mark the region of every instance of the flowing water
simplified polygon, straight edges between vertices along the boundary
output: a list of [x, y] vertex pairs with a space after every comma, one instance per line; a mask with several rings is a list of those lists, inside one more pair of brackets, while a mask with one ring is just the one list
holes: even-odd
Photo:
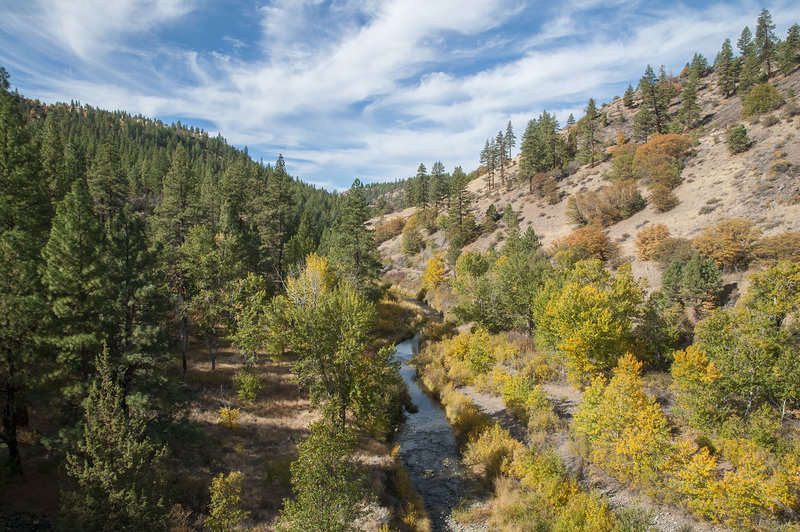
[[408, 362], [415, 356], [418, 346], [418, 338], [417, 337], [398, 344], [395, 356], [402, 363], [400, 373], [408, 388], [412, 401], [419, 408], [417, 413], [409, 413], [406, 420], [397, 433], [396, 440], [400, 447], [399, 453], [413, 486], [423, 499], [435, 530], [449, 530], [451, 521], [449, 517], [452, 507], [460, 501], [465, 491], [463, 471], [460, 467], [458, 449], [452, 428], [439, 404], [425, 393], [418, 384], [415, 377], [415, 370]]

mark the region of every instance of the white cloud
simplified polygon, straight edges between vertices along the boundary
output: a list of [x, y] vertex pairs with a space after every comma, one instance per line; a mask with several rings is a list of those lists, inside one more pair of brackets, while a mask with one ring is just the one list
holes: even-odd
[[[696, 50], [712, 58], [726, 36], [734, 40], [745, 23], [752, 26], [759, 10], [746, 0], [693, 9], [679, 4], [654, 8], [622, 1], [575, 0], [553, 7], [554, 14], [525, 36], [505, 30], [524, 9], [546, 12], [545, 6], [487, 0], [340, 0], [275, 0], [255, 11], [261, 15], [259, 42], [245, 42], [232, 32], [221, 38], [237, 49], [248, 47], [248, 60], [221, 52], [204, 53], [153, 46], [144, 37], [154, 28], [177, 22], [195, 5], [187, 0], [147, 0], [91, 1], [39, 0], [35, 10], [0, 6], [6, 31], [53, 58], [66, 51], [82, 60], [74, 63], [80, 74], [29, 68], [40, 99], [67, 101], [74, 98], [96, 106], [155, 116], [180, 117], [186, 124], [197, 118], [215, 125], [233, 144], [250, 146], [250, 152], [271, 161], [282, 151], [291, 172], [317, 184], [347, 186], [354, 176], [368, 181], [412, 175], [420, 162], [444, 161], [450, 171], [455, 164], [473, 169], [484, 141], [511, 119], [520, 138], [526, 122], [546, 108], [564, 121], [571, 111], [578, 119], [589, 96], [604, 102], [637, 80], [647, 63], [677, 72]], [[0, 28], [0, 60], [24, 65], [23, 48], [2, 42], [4, 29]], [[775, 19], [793, 22], [800, 17], [800, 7], [785, 2], [771, 8]], [[607, 8], [602, 16], [586, 19], [585, 10]], [[253, 60], [252, 48], [263, 54]]]
[[191, 8], [192, 3], [186, 0], [84, 0], [79, 2], [72, 0], [38, 0], [36, 8], [44, 15], [45, 28], [60, 42], [84, 60], [92, 59], [94, 55], [106, 52], [109, 44], [118, 40], [120, 35], [137, 33], [186, 14]]

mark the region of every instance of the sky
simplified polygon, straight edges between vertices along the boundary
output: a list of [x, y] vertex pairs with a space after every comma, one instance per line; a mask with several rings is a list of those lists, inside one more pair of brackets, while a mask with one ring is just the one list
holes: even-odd
[[769, 8], [781, 39], [790, 25], [800, 21], [800, 2], [786, 0], [765, 4], [738, 2], [603, 0], [513, 1], [499, 0], [71, 0], [0, 0], [0, 64], [10, 73], [12, 86], [28, 97], [50, 103], [76, 101], [109, 110], [121, 110], [222, 134], [233, 146], [247, 147], [251, 157], [273, 163], [281, 153], [291, 174], [307, 182], [333, 190], [347, 189], [356, 177], [367, 183], [414, 176], [421, 161], [428, 167], [441, 160], [448, 171], [459, 165], [467, 172], [477, 167], [481, 147], [510, 121], [519, 139], [528, 121], [546, 110], [565, 122], [570, 113], [579, 119], [590, 97], [601, 103], [622, 95], [629, 82], [635, 86], [648, 63], [677, 74], [696, 51], [712, 61], [726, 37], [734, 43], [746, 24], [752, 31], [761, 8]]

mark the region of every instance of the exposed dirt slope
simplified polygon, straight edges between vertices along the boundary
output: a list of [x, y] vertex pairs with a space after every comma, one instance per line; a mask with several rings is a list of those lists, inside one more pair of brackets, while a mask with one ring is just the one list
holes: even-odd
[[[655, 263], [639, 261], [635, 256], [633, 242], [635, 234], [647, 224], [664, 223], [673, 236], [692, 238], [704, 227], [729, 218], [750, 218], [762, 229], [765, 236], [787, 231], [800, 231], [800, 115], [792, 117], [785, 107], [770, 114], [779, 120], [771, 126], [765, 118], [743, 121], [741, 115], [742, 104], [739, 97], [722, 98], [716, 86], [716, 76], [712, 74], [702, 79], [699, 95], [704, 124], [694, 132], [700, 144], [694, 148], [695, 155], [686, 159], [682, 173], [683, 183], [674, 190], [680, 203], [669, 212], [659, 213], [649, 206], [631, 217], [607, 228], [608, 234], [619, 243], [624, 260], [632, 264], [635, 276], [647, 278], [651, 291], [660, 285], [660, 269]], [[610, 161], [603, 161], [591, 168], [587, 165], [558, 183], [563, 200], [553, 205], [528, 193], [527, 183], [514, 182], [519, 166], [518, 156], [505, 169], [506, 181], [515, 183], [509, 188], [487, 189], [487, 175], [481, 175], [470, 183], [468, 188], [473, 195], [472, 210], [479, 222], [492, 203], [500, 210], [509, 203], [521, 216], [522, 230], [533, 227], [545, 246], [575, 230], [565, 215], [567, 197], [579, 191], [596, 190], [609, 183], [603, 175], [611, 171]], [[635, 109], [626, 109], [620, 98], [602, 107], [609, 118], [608, 126], [601, 130], [600, 136], [608, 144], [614, 143], [620, 131], [630, 139]], [[731, 156], [725, 142], [728, 127], [740, 122], [745, 124], [753, 145], [748, 152]], [[800, 94], [800, 71], [770, 80], [786, 98], [791, 89]], [[382, 245], [382, 253], [393, 260], [395, 267], [403, 268], [398, 236]], [[483, 235], [464, 249], [486, 250], [505, 228], [501, 221], [495, 233]], [[407, 217], [414, 213], [413, 208], [390, 215]], [[673, 102], [671, 113], [676, 111], [681, 100], [678, 96]], [[440, 247], [444, 242], [441, 234], [432, 235]], [[640, 186], [643, 196], [647, 197], [647, 190]]]

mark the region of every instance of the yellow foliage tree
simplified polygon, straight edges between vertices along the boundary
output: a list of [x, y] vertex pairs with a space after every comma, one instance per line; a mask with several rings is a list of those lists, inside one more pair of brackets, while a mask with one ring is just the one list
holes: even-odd
[[645, 485], [651, 484], [659, 475], [659, 467], [668, 456], [670, 442], [667, 421], [656, 401], [645, 394], [640, 376], [642, 364], [629, 353], [621, 358], [607, 386], [602, 379], [596, 379], [587, 393], [580, 411], [576, 414], [573, 426], [575, 432], [586, 437], [591, 446], [591, 459], [607, 469], [617, 478]]
[[287, 298], [297, 307], [313, 306], [320, 294], [329, 291], [335, 281], [327, 258], [311, 253], [306, 258], [306, 263], [305, 267], [299, 275], [287, 279], [286, 284]]
[[443, 253], [439, 252], [429, 259], [425, 271], [423, 281], [423, 286], [426, 290], [430, 291], [434, 290], [443, 284], [445, 280], [446, 265], [444, 260]]
[[563, 286], [545, 288], [538, 297], [542, 300], [535, 305], [534, 318], [541, 338], [564, 353], [570, 378], [574, 383], [583, 383], [599, 370], [608, 369], [616, 364], [618, 358], [632, 347], [631, 327], [633, 318], [638, 316], [644, 295], [644, 288], [633, 278], [629, 265], [624, 265], [613, 275], [603, 268], [599, 260], [577, 262]]
[[680, 412], [693, 426], [704, 427], [715, 410], [716, 402], [711, 386], [720, 376], [715, 364], [708, 359], [706, 352], [696, 344], [692, 344], [684, 350], [680, 350], [675, 353], [672, 368], [673, 388], [676, 392]]

